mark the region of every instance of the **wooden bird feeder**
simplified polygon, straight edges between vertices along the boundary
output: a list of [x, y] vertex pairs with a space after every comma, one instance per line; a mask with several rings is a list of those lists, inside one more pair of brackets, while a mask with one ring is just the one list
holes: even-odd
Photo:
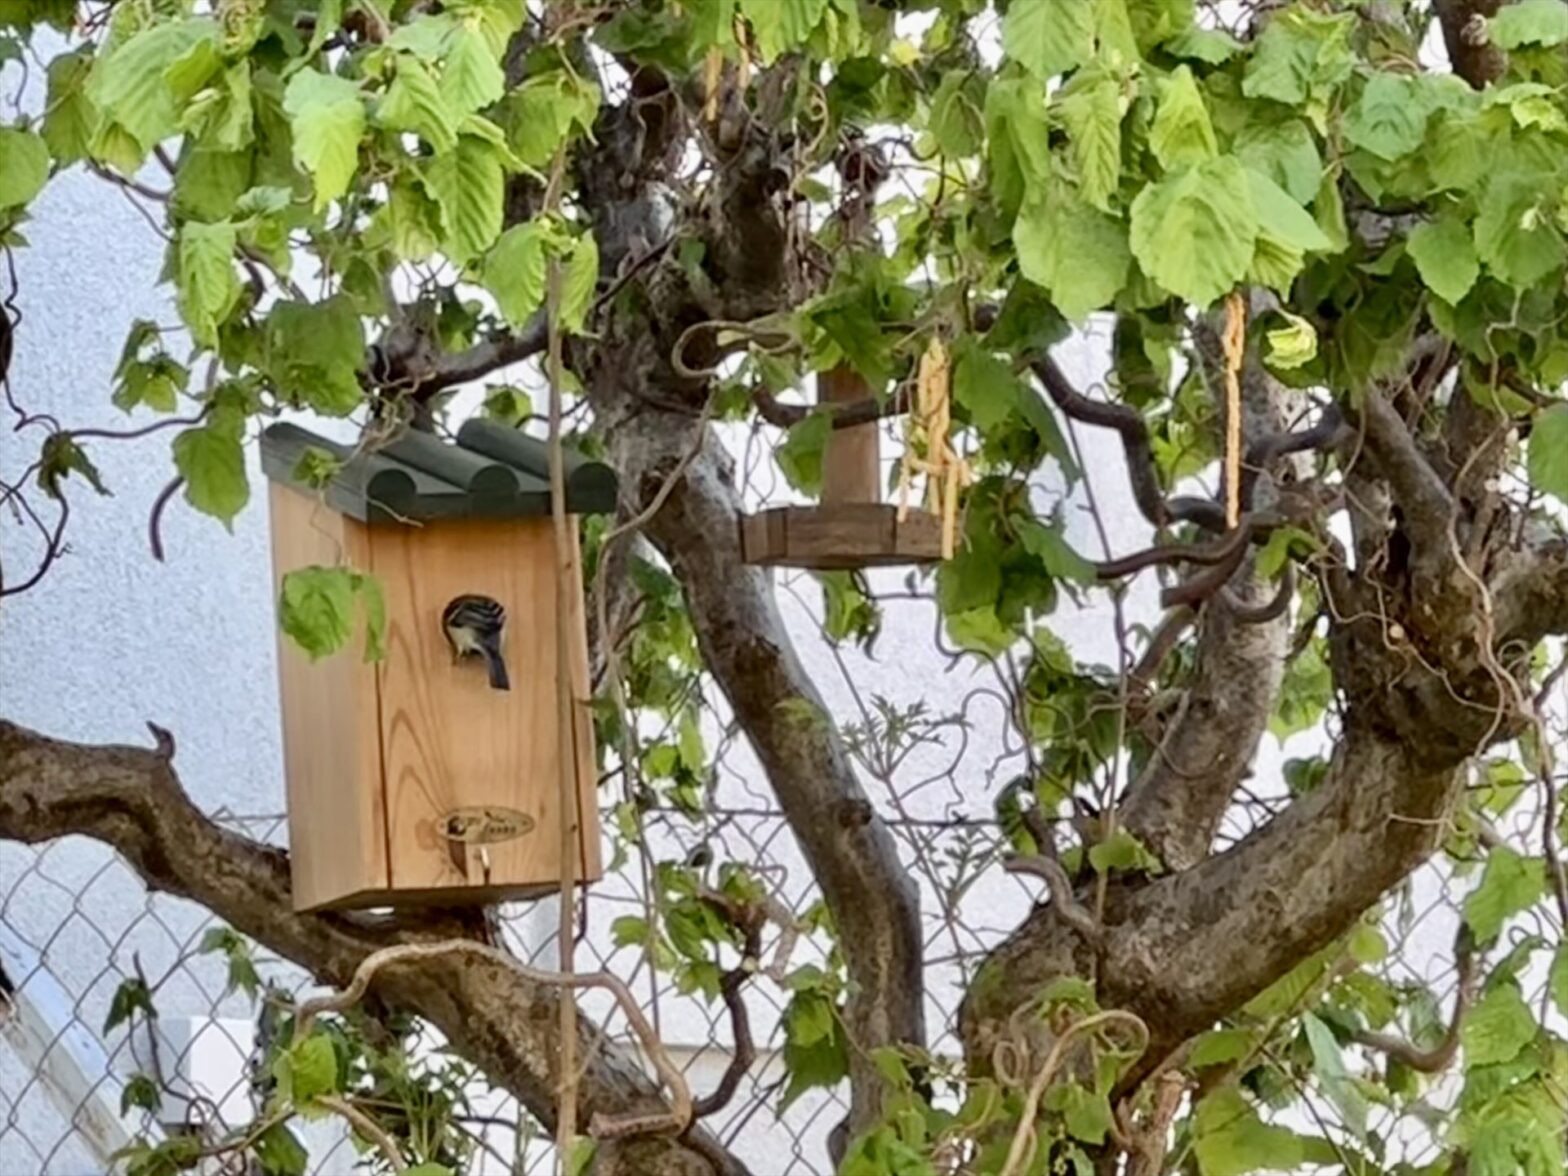
[[[774, 508], [741, 518], [742, 559], [749, 564], [839, 570], [936, 562], [942, 558], [942, 524], [937, 514], [921, 509], [905, 509], [882, 501], [879, 427], [875, 421], [831, 430], [823, 454], [820, 504]], [[843, 365], [817, 376], [819, 404], [852, 404], [872, 397], [870, 386], [854, 369]]]
[[[570, 628], [570, 682], [578, 700], [590, 694], [576, 525], [569, 558], [579, 587], [565, 616], [559, 615], [546, 446], [492, 421], [469, 421], [452, 444], [417, 431], [371, 453], [349, 450], [288, 424], [273, 425], [262, 438], [263, 466], [269, 478], [274, 575], [279, 589], [286, 572], [313, 565], [350, 567], [377, 577], [386, 603], [386, 657], [369, 663], [350, 650], [314, 662], [279, 629], [279, 660], [294, 902], [297, 910], [417, 903], [474, 904], [542, 894], [560, 885], [560, 756], [569, 756], [577, 781], [578, 881], [602, 877], [592, 726], [586, 707], [575, 708], [572, 747], [558, 746], [557, 626]], [[455, 660], [440, 620], [449, 602], [464, 593], [490, 596], [507, 611], [502, 650], [512, 678], [509, 690], [492, 689], [479, 659]], [[614, 510], [617, 481], [608, 466], [568, 459], [565, 508], [574, 515]], [[300, 458], [310, 448], [325, 450], [344, 462], [324, 490], [297, 481]]]

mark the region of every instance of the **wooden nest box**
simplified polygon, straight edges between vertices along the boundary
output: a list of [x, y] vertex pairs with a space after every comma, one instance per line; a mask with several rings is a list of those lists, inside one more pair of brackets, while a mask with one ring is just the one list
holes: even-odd
[[[936, 562], [942, 558], [942, 525], [937, 514], [911, 507], [900, 520], [898, 506], [882, 502], [878, 423], [872, 422], [831, 429], [823, 452], [821, 501], [815, 506], [784, 506], [741, 517], [741, 557], [747, 564], [842, 570]], [[870, 385], [849, 366], [818, 373], [818, 403], [844, 405], [871, 398]]]
[[[589, 691], [579, 548], [574, 521], [570, 557], [577, 588], [564, 617], [557, 612], [556, 559], [545, 445], [493, 422], [469, 421], [452, 444], [415, 431], [371, 453], [337, 445], [291, 425], [275, 424], [262, 437], [263, 466], [269, 478], [274, 577], [279, 590], [287, 572], [311, 566], [344, 566], [375, 576], [385, 600], [385, 657], [369, 663], [349, 649], [314, 662], [279, 630], [279, 661], [294, 903], [297, 910], [419, 903], [478, 904], [545, 893], [558, 887], [561, 863], [560, 756], [569, 756], [577, 785], [578, 881], [602, 877], [592, 726], [586, 705], [574, 707], [572, 746], [560, 747], [557, 701], [557, 628], [568, 627], [572, 695], [586, 701]], [[501, 648], [511, 688], [492, 688], [483, 657], [455, 658], [442, 618], [454, 597], [486, 596], [505, 609]], [[608, 466], [568, 459], [565, 508], [574, 515], [614, 510], [617, 481]], [[301, 456], [315, 447], [343, 462], [324, 489], [298, 481]]]

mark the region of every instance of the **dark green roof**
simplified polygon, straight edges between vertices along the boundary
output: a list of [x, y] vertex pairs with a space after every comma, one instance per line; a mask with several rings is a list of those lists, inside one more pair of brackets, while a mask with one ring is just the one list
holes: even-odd
[[[520, 431], [487, 420], [471, 419], [460, 428], [455, 444], [422, 431], [408, 430], [396, 440], [372, 450], [339, 444], [288, 423], [273, 424], [262, 434], [262, 465], [268, 477], [311, 494], [324, 493], [295, 476], [302, 456], [311, 448], [325, 451], [343, 462], [324, 492], [326, 505], [342, 514], [368, 523], [469, 518], [504, 518], [546, 515], [551, 511], [547, 444]], [[566, 510], [572, 514], [609, 513], [615, 510], [617, 482], [612, 468], [570, 452], [566, 454]]]

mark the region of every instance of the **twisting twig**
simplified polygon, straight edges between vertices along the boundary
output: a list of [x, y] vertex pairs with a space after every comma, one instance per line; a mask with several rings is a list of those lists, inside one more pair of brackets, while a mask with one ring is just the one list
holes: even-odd
[[1358, 1044], [1377, 1050], [1412, 1069], [1424, 1073], [1435, 1073], [1446, 1069], [1451, 1063], [1459, 1047], [1462, 1021], [1474, 998], [1477, 979], [1474, 947], [1467, 927], [1461, 923], [1454, 945], [1457, 980], [1453, 1015], [1442, 1039], [1434, 1048], [1423, 1050], [1400, 1038], [1374, 1031], [1359, 1030], [1349, 1033], [1350, 1039]]
[[596, 988], [608, 991], [621, 1009], [653, 1067], [672, 1096], [668, 1112], [614, 1117], [596, 1114], [589, 1126], [590, 1133], [598, 1138], [621, 1138], [632, 1135], [683, 1131], [692, 1118], [692, 1098], [683, 1074], [675, 1065], [622, 979], [607, 972], [566, 973], [533, 968], [499, 949], [473, 940], [456, 939], [429, 943], [395, 945], [372, 952], [358, 966], [348, 986], [341, 992], [301, 1002], [296, 1012], [293, 1041], [297, 1043], [306, 1037], [318, 1016], [351, 1008], [363, 998], [377, 972], [386, 967], [458, 954], [474, 955], [531, 982], [569, 988]]
[[1270, 600], [1261, 604], [1251, 604], [1239, 598], [1228, 585], [1221, 588], [1220, 594], [1227, 608], [1238, 621], [1247, 624], [1258, 624], [1276, 619], [1286, 612], [1295, 593], [1296, 581], [1294, 565], [1286, 563], [1277, 590]]
[[[742, 990], [753, 974], [752, 970], [760, 960], [760, 922], [752, 917], [743, 929], [744, 940], [741, 964], [721, 975], [719, 984], [720, 994], [730, 1018], [733, 1045], [729, 1062], [719, 1082], [711, 1093], [695, 1100], [693, 1108], [693, 1122], [716, 1113], [728, 1106], [745, 1075], [755, 1060], [755, 1046], [750, 1026], [749, 1014]], [[730, 903], [722, 908], [730, 916]]]
[[316, 1098], [316, 1102], [347, 1120], [358, 1133], [378, 1148], [394, 1172], [406, 1172], [408, 1167], [396, 1142], [389, 1133], [372, 1118], [348, 1100], [334, 1095], [321, 1095]]
[[1101, 943], [1104, 937], [1104, 928], [1087, 908], [1077, 901], [1071, 881], [1062, 865], [1052, 858], [1044, 855], [1016, 855], [1005, 860], [1004, 870], [1009, 873], [1030, 875], [1041, 879], [1046, 883], [1052, 907], [1061, 919], [1094, 945]]
[[[998, 1176], [1016, 1176], [1028, 1167], [1034, 1155], [1036, 1142], [1035, 1123], [1038, 1117], [1040, 1103], [1045, 1091], [1057, 1074], [1068, 1046], [1077, 1038], [1092, 1029], [1111, 1024], [1119, 1024], [1133, 1029], [1139, 1040], [1139, 1052], [1146, 1048], [1149, 1037], [1148, 1028], [1142, 1019], [1129, 1011], [1113, 1009], [1091, 1014], [1069, 1025], [1055, 1041], [1029, 1086], [1007, 1157]], [[1000, 1075], [1006, 1067], [996, 1067]]]

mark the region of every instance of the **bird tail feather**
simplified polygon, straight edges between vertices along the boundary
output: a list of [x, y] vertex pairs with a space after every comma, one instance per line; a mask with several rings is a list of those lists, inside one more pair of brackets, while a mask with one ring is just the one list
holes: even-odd
[[487, 642], [482, 646], [489, 673], [489, 684], [493, 689], [505, 691], [510, 690], [509, 677], [504, 658], [496, 643]]

